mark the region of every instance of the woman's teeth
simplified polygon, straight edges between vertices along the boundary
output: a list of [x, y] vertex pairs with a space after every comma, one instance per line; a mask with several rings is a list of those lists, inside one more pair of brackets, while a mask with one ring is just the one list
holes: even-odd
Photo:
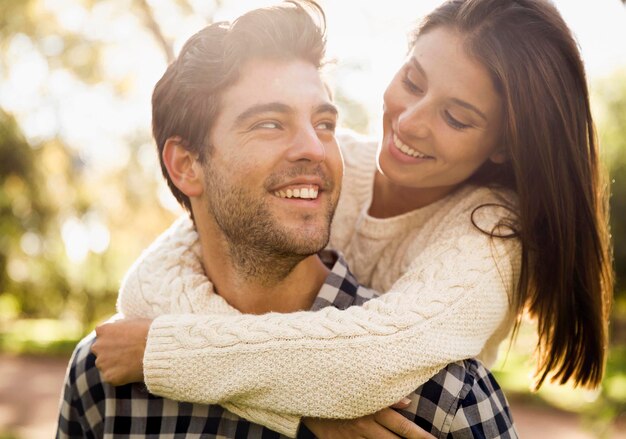
[[409, 156], [417, 158], [430, 158], [430, 157], [411, 148], [402, 142], [394, 132], [393, 136], [393, 140], [395, 145], [400, 151]]
[[282, 190], [274, 192], [274, 195], [280, 198], [291, 198], [312, 199], [316, 199], [318, 195], [318, 187], [312, 187], [306, 188], [299, 188]]

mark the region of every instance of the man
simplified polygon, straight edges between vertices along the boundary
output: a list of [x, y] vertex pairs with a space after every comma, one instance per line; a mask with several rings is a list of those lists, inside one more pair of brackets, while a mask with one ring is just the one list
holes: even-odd
[[[191, 304], [155, 303], [152, 312], [173, 313], [181, 306], [191, 312], [228, 312], [232, 307], [243, 313], [290, 312], [332, 305], [343, 308], [365, 302], [373, 293], [358, 286], [341, 259], [333, 252], [321, 251], [328, 241], [330, 224], [339, 194], [343, 166], [334, 134], [337, 112], [318, 73], [324, 51], [323, 30], [300, 3], [289, 4], [251, 11], [231, 24], [217, 22], [192, 37], [156, 86], [153, 98], [153, 131], [160, 155], [163, 172], [174, 195], [189, 211], [195, 223], [178, 235], [190, 237], [188, 253], [171, 257], [198, 259], [217, 294], [206, 295]], [[95, 356], [89, 351], [95, 340], [92, 333], [77, 346], [68, 370], [59, 420], [58, 437], [104, 437], [155, 436], [237, 438], [273, 438], [296, 435], [277, 421], [258, 420], [275, 430], [242, 419], [257, 419], [250, 408], [225, 403], [221, 406], [177, 402], [152, 395], [139, 383], [114, 387], [105, 382], [95, 365]], [[470, 427], [512, 430], [507, 406], [490, 374], [478, 363], [470, 360], [449, 366], [416, 391], [411, 406], [404, 406], [403, 415], [429, 430], [453, 409], [452, 415], [466, 418]], [[418, 427], [386, 408], [372, 425], [371, 437], [396, 437], [382, 425], [406, 437], [426, 437]], [[310, 438], [311, 432], [302, 425], [298, 435]], [[309, 424], [317, 434], [318, 424]]]

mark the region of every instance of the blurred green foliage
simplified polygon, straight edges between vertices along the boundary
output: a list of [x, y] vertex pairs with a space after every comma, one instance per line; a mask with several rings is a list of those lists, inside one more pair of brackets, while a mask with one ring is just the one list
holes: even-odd
[[[80, 152], [66, 143], [62, 133], [28, 141], [15, 118], [0, 107], [0, 331], [6, 336], [8, 324], [16, 318], [52, 318], [81, 323], [83, 333], [95, 322], [113, 313], [117, 290], [124, 272], [141, 251], [172, 221], [173, 214], [158, 201], [158, 170], [148, 169], [142, 163], [143, 146], [150, 143], [149, 126], [139, 128], [126, 139], [129, 155], [125, 168], [103, 173], [88, 165]], [[45, 61], [48, 76], [62, 74], [84, 87], [96, 87], [100, 82], [110, 83], [112, 92], [123, 100], [129, 92], [125, 77], [114, 79], [107, 77], [103, 56], [106, 45], [106, 35], [100, 40], [86, 37], [81, 29], [68, 30], [49, 10], [41, 7], [41, 2], [0, 0], [0, 81], [6, 80], [10, 72], [12, 43], [28, 40], [29, 46]], [[95, 252], [92, 245], [74, 241], [77, 246], [89, 247], [88, 251], [76, 258], [69, 258], [68, 236], [73, 230], [84, 231], [98, 229], [101, 243]], [[110, 14], [121, 13], [132, 5], [141, 19], [141, 2], [109, 2]], [[55, 46], [61, 49], [50, 50], [52, 37]], [[83, 7], [91, 7], [90, 2], [80, 2]], [[84, 233], [83, 239], [89, 239], [89, 233]]]
[[608, 357], [605, 377], [600, 388], [595, 390], [576, 388], [569, 385], [558, 385], [547, 382], [536, 392], [529, 391], [533, 383], [533, 378], [530, 371], [534, 370], [533, 352], [537, 341], [535, 324], [524, 322], [512, 347], [502, 355], [493, 370], [494, 374], [510, 400], [543, 407], [557, 409], [580, 414], [584, 425], [599, 438], [610, 438], [610, 432], [619, 417], [623, 420], [626, 413], [626, 345], [623, 341], [614, 341]]
[[74, 348], [83, 335], [83, 326], [77, 321], [64, 321], [53, 319], [23, 319], [14, 321], [12, 325], [0, 333], [0, 352], [14, 354], [45, 355], [57, 355], [66, 357]]
[[611, 192], [610, 203], [611, 215], [610, 222], [614, 254], [615, 290], [610, 331], [610, 350], [600, 400], [604, 402], [596, 412], [599, 418], [613, 416], [626, 417], [626, 70], [620, 70], [607, 77], [592, 84], [592, 97], [595, 104], [595, 111], [599, 136], [606, 165], [609, 171]]
[[604, 158], [610, 173], [611, 195], [610, 203], [611, 207], [611, 226], [614, 248], [617, 307], [625, 314], [622, 301], [626, 299], [626, 70], [615, 72], [610, 76], [594, 83], [592, 88], [599, 136], [603, 151]]

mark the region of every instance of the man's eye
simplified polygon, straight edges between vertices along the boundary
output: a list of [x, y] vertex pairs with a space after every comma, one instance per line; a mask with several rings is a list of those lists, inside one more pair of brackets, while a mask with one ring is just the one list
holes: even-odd
[[332, 131], [334, 132], [336, 127], [336, 123], [335, 122], [327, 121], [323, 121], [325, 122], [321, 122], [316, 125], [316, 129]]
[[256, 129], [278, 129], [281, 127], [279, 123], [275, 121], [265, 121], [255, 125], [253, 128]]

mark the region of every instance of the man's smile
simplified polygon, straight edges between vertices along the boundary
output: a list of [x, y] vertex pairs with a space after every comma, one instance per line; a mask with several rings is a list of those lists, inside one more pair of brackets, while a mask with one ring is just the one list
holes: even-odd
[[289, 198], [312, 199], [317, 199], [319, 191], [319, 185], [292, 185], [283, 188], [280, 190], [273, 191], [275, 196], [281, 198]]

